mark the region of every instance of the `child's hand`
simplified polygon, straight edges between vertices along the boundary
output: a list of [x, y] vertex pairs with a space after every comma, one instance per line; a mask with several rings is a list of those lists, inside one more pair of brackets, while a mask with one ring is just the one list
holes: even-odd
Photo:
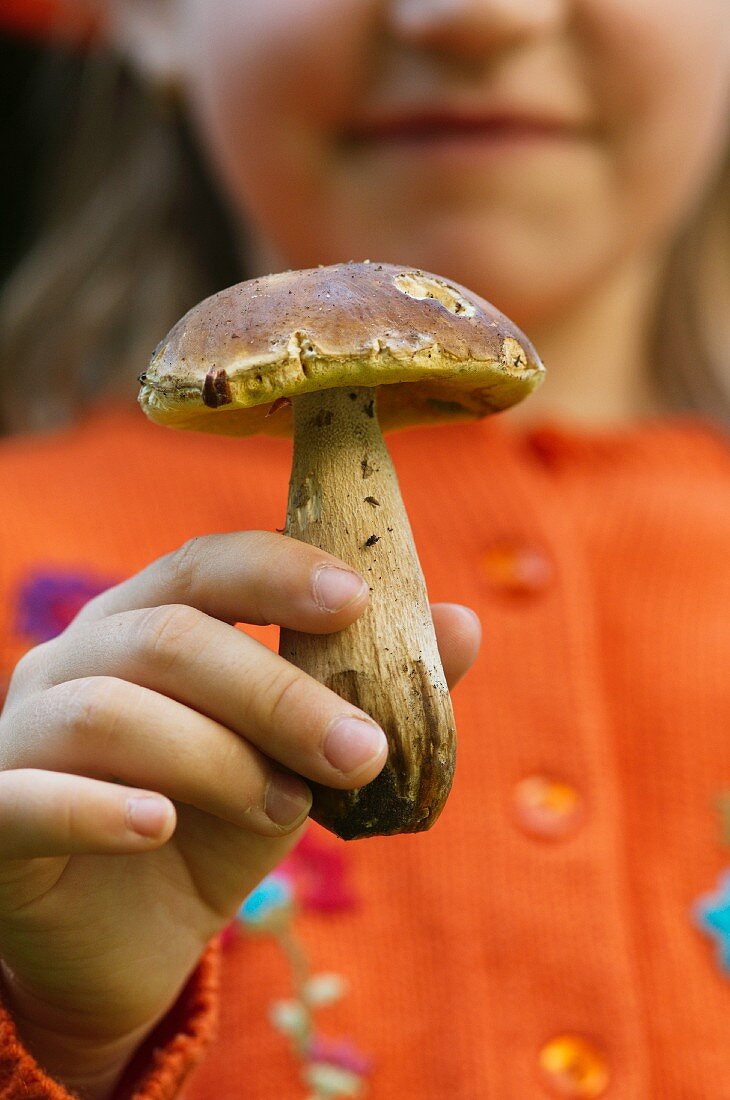
[[[232, 626], [233, 622], [273, 623], [312, 633], [336, 632], [354, 621], [368, 604], [367, 583], [336, 559], [304, 543], [263, 531], [200, 537], [91, 601], [61, 636], [30, 651], [16, 667], [0, 726], [0, 952], [5, 994], [25, 1041], [47, 1071], [92, 1096], [106, 1096], [135, 1048], [171, 1006], [209, 939], [231, 920], [244, 896], [280, 861], [297, 840], [311, 802], [307, 785], [290, 772], [337, 788], [353, 788], [373, 780], [384, 764], [387, 749], [378, 728], [353, 706]], [[463, 609], [443, 604], [433, 612], [446, 672], [451, 685], [472, 664], [479, 645], [479, 622]], [[337, 721], [359, 716], [366, 720], [345, 733]]]

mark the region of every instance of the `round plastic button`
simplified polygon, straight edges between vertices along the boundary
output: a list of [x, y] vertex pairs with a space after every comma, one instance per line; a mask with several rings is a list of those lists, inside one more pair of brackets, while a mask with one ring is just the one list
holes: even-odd
[[528, 834], [542, 839], [555, 840], [564, 838], [575, 832], [580, 823], [583, 813], [583, 801], [578, 791], [571, 785], [545, 776], [535, 775], [523, 778], [516, 784], [513, 793], [514, 812], [519, 825]]
[[601, 1096], [607, 1087], [609, 1078], [605, 1056], [593, 1043], [579, 1035], [566, 1034], [555, 1037], [544, 1045], [539, 1054], [539, 1064], [544, 1083], [555, 1096], [576, 1100], [588, 1100]]
[[538, 548], [519, 544], [503, 542], [494, 544], [483, 554], [482, 565], [487, 578], [495, 589], [513, 595], [527, 595], [537, 593], [543, 590], [551, 583], [553, 575], [553, 567], [549, 557]]

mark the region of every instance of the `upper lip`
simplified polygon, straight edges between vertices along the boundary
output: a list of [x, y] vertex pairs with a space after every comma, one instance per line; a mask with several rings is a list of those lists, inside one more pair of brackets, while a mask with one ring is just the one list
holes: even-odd
[[416, 107], [377, 111], [363, 116], [347, 129], [347, 136], [355, 141], [411, 139], [434, 137], [449, 134], [470, 135], [511, 130], [531, 131], [547, 134], [576, 134], [587, 130], [586, 120], [559, 110], [552, 110], [543, 106], [528, 106], [505, 105], [486, 108], [480, 107]]

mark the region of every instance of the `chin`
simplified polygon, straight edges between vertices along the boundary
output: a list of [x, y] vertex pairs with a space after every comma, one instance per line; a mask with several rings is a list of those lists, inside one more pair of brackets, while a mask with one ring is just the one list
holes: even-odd
[[548, 323], [578, 297], [603, 266], [600, 254], [575, 246], [568, 249], [565, 238], [553, 242], [532, 238], [524, 231], [485, 231], [484, 226], [464, 225], [428, 231], [419, 226], [412, 231], [396, 230], [384, 233], [381, 225], [363, 233], [361, 221], [358, 235], [348, 234], [347, 240], [320, 239], [314, 249], [307, 243], [293, 250], [296, 254], [291, 266], [302, 267], [366, 259], [421, 268], [459, 283], [486, 299], [522, 327]]

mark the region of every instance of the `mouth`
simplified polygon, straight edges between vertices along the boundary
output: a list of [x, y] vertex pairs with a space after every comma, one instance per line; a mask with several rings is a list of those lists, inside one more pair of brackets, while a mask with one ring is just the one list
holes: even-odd
[[430, 111], [387, 115], [361, 120], [345, 133], [346, 143], [352, 147], [379, 145], [424, 145], [453, 142], [492, 143], [522, 143], [542, 140], [574, 138], [584, 135], [585, 129], [576, 122], [558, 117], [505, 111], [486, 114]]

